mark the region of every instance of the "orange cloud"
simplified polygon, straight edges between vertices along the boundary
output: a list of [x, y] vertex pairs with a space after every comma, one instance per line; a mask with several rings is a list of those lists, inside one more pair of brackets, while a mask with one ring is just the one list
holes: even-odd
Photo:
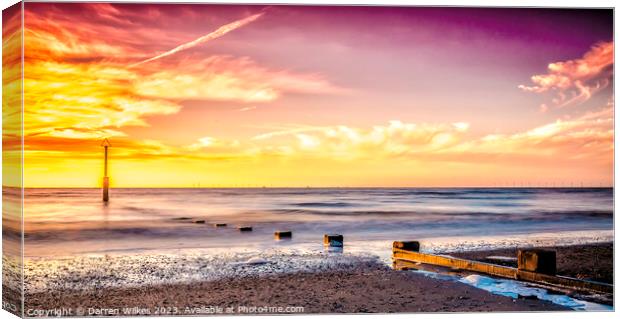
[[[26, 92], [25, 98], [24, 131], [28, 144], [27, 151], [30, 158], [43, 160], [49, 156], [73, 156], [81, 144], [88, 156], [99, 152], [89, 146], [92, 141], [106, 137], [130, 141], [131, 145], [145, 151], [125, 152], [123, 156], [140, 158], [153, 155], [153, 146], [158, 148], [157, 154], [185, 153], [188, 149], [151, 144], [155, 141], [137, 141], [123, 131], [127, 126], [147, 126], [146, 117], [156, 115], [170, 115], [181, 111], [180, 101], [189, 99], [252, 102], [273, 101], [288, 92], [323, 94], [339, 91], [330, 82], [315, 74], [300, 74], [285, 70], [271, 70], [246, 57], [219, 56], [199, 57], [182, 55], [185, 49], [218, 37], [259, 18], [261, 13], [225, 26], [206, 36], [150, 59], [148, 64], [142, 64], [140, 68], [127, 68], [127, 60], [148, 57], [144, 44], [156, 39], [164, 44], [183, 38], [159, 28], [147, 28], [132, 21], [161, 13], [157, 10], [134, 14], [131, 10], [122, 12], [108, 4], [92, 4], [87, 6], [72, 6], [80, 11], [79, 18], [70, 19], [59, 10], [30, 10], [26, 12], [24, 88]], [[8, 68], [9, 55], [3, 57], [6, 69], [16, 72], [3, 72], [5, 92], [13, 86], [21, 91], [20, 55], [16, 55], [11, 60], [16, 67]], [[3, 35], [5, 49], [14, 46], [12, 52], [19, 52], [21, 33]], [[107, 34], [116, 41], [109, 41], [101, 37], [102, 32]], [[19, 118], [20, 112], [11, 115]], [[8, 83], [8, 76], [15, 78]], [[20, 124], [16, 119], [10, 123]]]
[[[595, 180], [607, 175], [613, 164], [613, 105], [570, 119], [563, 119], [522, 132], [511, 134], [493, 134], [473, 138], [466, 123], [429, 124], [395, 121], [366, 128], [340, 125], [334, 126], [302, 126], [263, 134], [253, 138], [230, 140], [209, 136], [205, 136], [186, 146], [173, 146], [157, 141], [138, 141], [122, 136], [114, 138], [112, 148], [113, 166], [126, 169], [115, 181], [120, 180], [121, 185], [148, 186], [183, 186], [188, 181], [216, 179], [225, 185], [233, 186], [235, 182], [277, 183], [284, 186], [306, 181], [310, 183], [333, 183], [346, 174], [350, 177], [357, 176], [359, 185], [390, 185], [382, 174], [390, 174], [390, 180], [398, 185], [406, 182], [406, 176], [423, 176], [430, 181], [450, 181], [452, 177], [463, 179], [458, 183], [466, 183], [467, 177], [479, 182], [474, 176], [466, 177], [481, 170], [494, 173], [483, 178], [493, 180], [505, 176], [517, 177], [525, 171], [545, 178], [558, 178], [573, 170], [598, 172]], [[66, 134], [31, 136], [26, 141], [27, 153], [26, 166], [36, 184], [59, 178], [55, 174], [73, 174], [72, 181], [77, 183], [81, 180], [69, 167], [86, 170], [82, 174], [91, 175], [100, 168], [101, 150], [99, 143], [70, 136], [78, 132], [61, 132]], [[305, 175], [303, 167], [317, 167], [318, 172], [332, 172], [333, 178], [321, 181]], [[379, 171], [360, 174], [371, 167]]]
[[[585, 102], [594, 94], [609, 85], [613, 74], [613, 42], [603, 42], [593, 45], [590, 50], [581, 58], [572, 60], [552, 63], [548, 64], [548, 73], [531, 76], [531, 80], [535, 84], [531, 86], [523, 85], [519, 85], [519, 88], [527, 92], [542, 93], [550, 91], [554, 92], [555, 96], [552, 101], [558, 107]], [[547, 109], [546, 106], [541, 109]]]
[[[22, 186], [22, 181], [21, 175], [22, 161], [21, 147], [22, 135], [22, 65], [21, 61], [22, 57], [22, 51], [21, 12], [22, 4], [18, 3], [2, 11], [3, 22], [2, 35], [2, 111], [2, 161], [2, 181], [4, 186]], [[6, 212], [13, 212], [10, 209]]]
[[117, 130], [125, 125], [144, 126], [143, 116], [157, 114], [173, 114], [180, 109], [180, 105], [161, 99], [143, 99], [129, 89], [129, 85], [138, 75], [112, 65], [96, 64], [70, 64], [69, 63], [51, 62], [33, 62], [26, 65], [24, 82], [26, 94], [25, 98], [26, 108], [24, 117], [26, 124], [25, 135], [59, 133], [58, 129], [66, 129], [80, 130], [81, 135], [85, 136], [87, 130], [91, 131], [88, 136], [104, 137], [108, 134], [123, 135], [119, 132], [112, 132], [111, 129]]

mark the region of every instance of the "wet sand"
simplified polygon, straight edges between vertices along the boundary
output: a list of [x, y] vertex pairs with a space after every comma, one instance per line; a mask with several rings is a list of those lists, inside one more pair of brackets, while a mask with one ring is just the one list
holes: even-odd
[[[206, 265], [215, 263], [216, 267], [225, 267], [226, 263], [219, 263], [215, 260], [189, 259], [172, 260], [174, 267], [167, 271], [147, 268], [136, 259], [132, 269], [126, 259], [110, 259], [109, 272], [89, 273], [87, 277], [93, 279], [84, 285], [50, 285], [46, 291], [34, 291], [27, 294], [26, 309], [42, 309], [63, 308], [83, 311], [78, 315], [129, 315], [133, 314], [150, 315], [186, 315], [224, 313], [229, 309], [235, 314], [244, 313], [321, 313], [454, 312], [525, 311], [566, 311], [570, 309], [542, 300], [526, 298], [514, 299], [493, 294], [460, 282], [439, 280], [411, 271], [395, 271], [376, 258], [354, 258], [345, 256], [311, 255], [308, 260], [293, 256], [285, 257], [274, 263], [262, 266], [238, 264], [232, 268], [235, 272], [224, 278], [196, 279], [188, 283], [166, 283], [156, 280], [144, 281], [142, 285], [128, 287], [104, 285], [103, 279], [113, 276], [115, 262], [123, 264], [123, 268], [135, 275], [153, 273], [168, 276], [173, 272], [191, 273], [202, 269], [188, 266], [196, 262]], [[543, 247], [557, 250], [558, 274], [574, 277], [609, 282], [613, 280], [613, 243], [552, 247]], [[490, 262], [486, 257], [491, 256], [515, 257], [517, 248], [482, 251], [456, 252], [448, 253], [453, 256]], [[277, 272], [276, 270], [297, 262], [294, 272]], [[58, 277], [59, 283], [78, 280], [70, 276]], [[513, 260], [501, 264], [515, 266]], [[57, 276], [63, 273], [51, 272], [49, 276]], [[295, 309], [285, 307], [303, 307], [303, 311]], [[281, 307], [268, 309], [251, 307]], [[94, 312], [96, 308], [108, 313]], [[122, 313], [129, 308], [130, 313]]]
[[[582, 279], [598, 281], [613, 284], [613, 243], [601, 243], [599, 244], [548, 247], [536, 247], [556, 251], [557, 270], [558, 275], [567, 276]], [[488, 259], [487, 256], [499, 256], [516, 257], [518, 248], [511, 249], [502, 249], [482, 251], [457, 252], [448, 254], [456, 257], [506, 265], [512, 267], [516, 267], [516, 261], [510, 262], [500, 262]]]
[[[353, 269], [323, 271], [223, 279], [184, 284], [174, 284], [125, 288], [115, 288], [79, 291], [73, 290], [61, 290], [50, 293], [34, 293], [27, 297], [26, 309], [72, 308], [81, 310], [83, 315], [89, 315], [89, 308], [104, 308], [108, 311], [130, 307], [139, 307], [143, 314], [157, 315], [157, 307], [165, 307], [167, 314], [205, 314], [211, 311], [233, 309], [235, 314], [244, 313], [240, 307], [283, 307], [281, 313], [302, 312], [285, 307], [303, 307], [303, 313], [346, 313], [429, 312], [466, 312], [513, 311], [565, 311], [569, 309], [542, 300], [517, 299], [496, 295], [461, 283], [433, 279], [411, 271], [396, 271], [376, 261], [363, 263]], [[279, 313], [274, 309], [261, 309], [266, 313]]]

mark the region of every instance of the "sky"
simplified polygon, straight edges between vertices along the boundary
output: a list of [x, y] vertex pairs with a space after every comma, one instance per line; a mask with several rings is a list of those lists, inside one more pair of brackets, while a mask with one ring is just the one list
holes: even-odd
[[110, 139], [110, 178], [112, 187], [312, 187], [559, 186], [610, 186], [613, 182], [613, 10], [382, 7], [270, 6], [231, 5], [26, 3], [24, 19], [24, 129], [25, 151], [24, 185], [28, 187], [99, 187], [103, 173], [102, 138]]

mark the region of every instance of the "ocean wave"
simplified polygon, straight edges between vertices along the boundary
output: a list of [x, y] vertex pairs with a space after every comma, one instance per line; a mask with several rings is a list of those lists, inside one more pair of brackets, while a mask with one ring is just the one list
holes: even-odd
[[[320, 243], [324, 233], [338, 232], [349, 238], [372, 238], [395, 240], [396, 233], [403, 237], [495, 234], [526, 233], [533, 231], [602, 230], [613, 229], [613, 189], [527, 189], [496, 188], [488, 189], [465, 188], [386, 188], [266, 189], [116, 189], [109, 205], [101, 204], [99, 189], [72, 189], [27, 190], [27, 203], [25, 213], [26, 247], [43, 254], [55, 253], [51, 249], [76, 251], [139, 247], [171, 247], [227, 245], [270, 245], [274, 243], [273, 232], [277, 230], [292, 230], [295, 244], [303, 240]], [[206, 223], [227, 223], [230, 227], [217, 228], [190, 222], [195, 218], [205, 219]], [[235, 229], [235, 225], [253, 225], [253, 231], [241, 234]], [[78, 195], [57, 198], [56, 193]], [[30, 198], [31, 194], [41, 194], [49, 197]]]
[[297, 203], [293, 204], [294, 206], [307, 207], [349, 207], [356, 206], [356, 205], [352, 203], [342, 202], [300, 202], [302, 203]]

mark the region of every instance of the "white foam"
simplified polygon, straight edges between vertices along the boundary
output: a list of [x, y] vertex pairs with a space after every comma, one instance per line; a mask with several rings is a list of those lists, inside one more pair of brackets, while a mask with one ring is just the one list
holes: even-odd
[[459, 281], [495, 294], [507, 296], [515, 299], [520, 296], [524, 297], [533, 296], [541, 300], [549, 301], [553, 303], [571, 308], [575, 310], [600, 311], [604, 310], [611, 311], [613, 307], [575, 299], [565, 295], [550, 294], [546, 289], [531, 287], [519, 281], [500, 279], [496, 279], [479, 275], [470, 275], [459, 280]]
[[433, 272], [421, 270], [414, 270], [417, 272], [432, 278], [450, 281], [456, 281], [487, 291], [491, 293], [516, 299], [520, 297], [535, 297], [538, 299], [547, 301], [576, 310], [595, 311], [613, 311], [613, 307], [606, 305], [580, 300], [565, 295], [553, 294], [549, 293], [546, 289], [533, 287], [529, 286], [525, 283], [513, 280], [505, 279], [497, 279], [485, 276], [475, 274], [464, 277], [460, 277], [455, 275], [441, 274]]

